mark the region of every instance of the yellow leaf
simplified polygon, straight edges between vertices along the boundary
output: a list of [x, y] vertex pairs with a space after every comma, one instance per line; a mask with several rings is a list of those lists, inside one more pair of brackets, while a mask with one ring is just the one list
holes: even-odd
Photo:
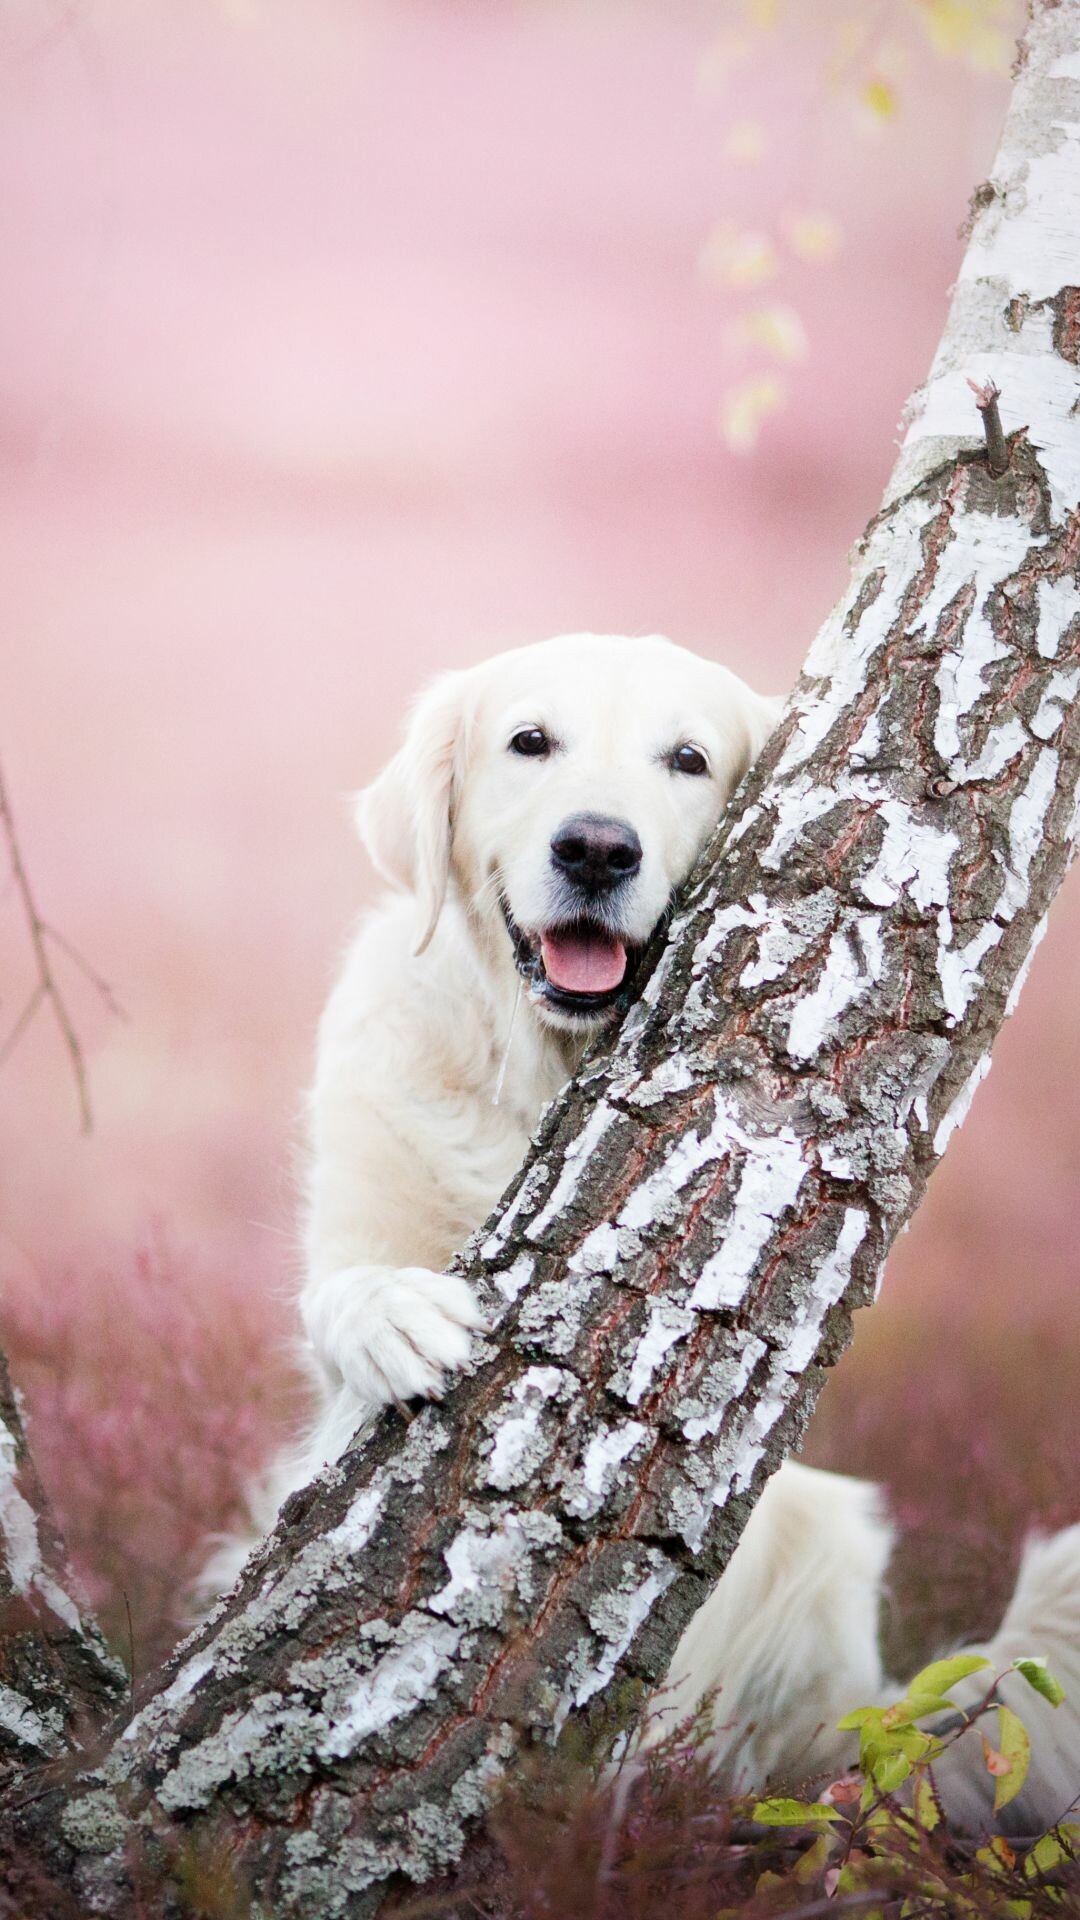
[[743, 320], [743, 332], [750, 341], [779, 361], [794, 362], [805, 358], [808, 351], [808, 342], [805, 328], [799, 314], [789, 305], [776, 304], [752, 310]]
[[727, 222], [718, 225], [706, 240], [700, 258], [701, 269], [718, 284], [737, 289], [745, 289], [762, 284], [776, 275], [779, 263], [775, 246], [767, 234], [755, 231], [741, 231]]
[[864, 88], [862, 94], [862, 101], [874, 117], [881, 120], [886, 120], [894, 117], [897, 110], [897, 98], [894, 90], [888, 81], [878, 76], [871, 79]]
[[979, 71], [1004, 72], [1008, 69], [1012, 38], [1007, 29], [1007, 10], [995, 0], [915, 0], [916, 12], [933, 47], [941, 56], [961, 58]]
[[779, 409], [785, 396], [784, 385], [775, 374], [762, 374], [747, 379], [728, 391], [721, 405], [720, 428], [725, 443], [731, 452], [746, 453], [751, 452], [757, 443], [763, 420]]
[[795, 254], [808, 261], [823, 262], [834, 258], [841, 245], [842, 233], [839, 222], [828, 213], [820, 212], [787, 215], [785, 229], [790, 247]]
[[698, 75], [699, 83], [705, 88], [719, 90], [725, 85], [733, 69], [745, 63], [751, 57], [753, 50], [751, 39], [745, 32], [726, 32], [716, 39], [702, 58]]
[[724, 151], [727, 158], [739, 164], [750, 164], [760, 159], [764, 153], [766, 144], [764, 132], [759, 123], [749, 120], [737, 122], [730, 130], [724, 144]]

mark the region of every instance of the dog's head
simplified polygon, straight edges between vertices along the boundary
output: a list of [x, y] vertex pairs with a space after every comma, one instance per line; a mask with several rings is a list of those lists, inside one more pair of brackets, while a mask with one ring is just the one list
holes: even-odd
[[522, 974], [537, 1012], [550, 1023], [580, 1031], [605, 1022], [628, 1001], [638, 959], [735, 789], [777, 721], [781, 702], [758, 695], [727, 669], [662, 640], [579, 635], [530, 646], [436, 680], [416, 703], [402, 748], [377, 780], [359, 796], [357, 816], [362, 837], [380, 874], [418, 898], [418, 952], [431, 940], [449, 885], [455, 886], [477, 931]]

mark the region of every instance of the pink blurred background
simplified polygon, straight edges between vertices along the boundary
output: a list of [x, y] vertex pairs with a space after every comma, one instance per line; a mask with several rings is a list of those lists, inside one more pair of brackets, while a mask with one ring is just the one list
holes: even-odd
[[[144, 1663], [165, 1644], [168, 1596], [292, 1404], [287, 1348], [297, 1121], [316, 1017], [348, 925], [372, 886], [342, 803], [389, 752], [408, 695], [430, 671], [565, 628], [665, 631], [775, 690], [789, 685], [888, 474], [901, 404], [928, 366], [960, 255], [959, 221], [992, 156], [1008, 81], [933, 52], [911, 0], [876, 9], [877, 38], [839, 37], [871, 9], [836, 0], [748, 29], [752, 6], [618, 0], [330, 0], [68, 5], [22, 0], [0, 24], [0, 431], [3, 761], [41, 911], [107, 976], [128, 1013], [116, 1021], [64, 956], [57, 960], [87, 1051], [96, 1130], [80, 1138], [65, 1061], [45, 1012], [0, 1074], [0, 1318], [58, 1503], [109, 1623], [130, 1594]], [[1078, 1223], [1080, 1016], [1072, 981], [1080, 896], [1068, 886], [990, 1080], [890, 1268], [885, 1297], [822, 1400], [813, 1457], [886, 1475], [902, 1517], [951, 1535], [959, 1588], [992, 1591], [986, 1542], [1015, 1537], [1026, 1509], [1069, 1520], [1080, 1347], [1071, 1313]], [[719, 426], [726, 395], [761, 375], [787, 385], [753, 452], [732, 452]], [[2, 1013], [10, 1026], [33, 977], [11, 888], [0, 906]], [[775, 250], [774, 277], [716, 269], [718, 222]], [[748, 316], [780, 305], [808, 354], [788, 362], [747, 339]], [[806, 260], [788, 244], [794, 218], [825, 213], [843, 236], [832, 257]], [[913, 1560], [897, 1591], [941, 1626], [952, 1619]]]

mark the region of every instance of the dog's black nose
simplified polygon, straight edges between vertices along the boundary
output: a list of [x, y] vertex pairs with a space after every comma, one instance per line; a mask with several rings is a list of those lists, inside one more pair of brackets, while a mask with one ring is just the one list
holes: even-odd
[[628, 822], [592, 813], [580, 813], [569, 817], [561, 824], [551, 841], [552, 861], [559, 871], [582, 888], [591, 892], [603, 891], [634, 875], [642, 862], [642, 848], [637, 833]]

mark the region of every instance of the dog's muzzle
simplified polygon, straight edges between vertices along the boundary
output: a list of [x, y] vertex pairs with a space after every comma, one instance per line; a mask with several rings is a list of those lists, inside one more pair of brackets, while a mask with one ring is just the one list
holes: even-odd
[[503, 895], [499, 894], [502, 913], [513, 946], [516, 965], [533, 998], [542, 1001], [562, 1013], [589, 1019], [625, 1010], [633, 998], [634, 979], [644, 947], [629, 945], [608, 927], [584, 914], [531, 935], [518, 926]]

